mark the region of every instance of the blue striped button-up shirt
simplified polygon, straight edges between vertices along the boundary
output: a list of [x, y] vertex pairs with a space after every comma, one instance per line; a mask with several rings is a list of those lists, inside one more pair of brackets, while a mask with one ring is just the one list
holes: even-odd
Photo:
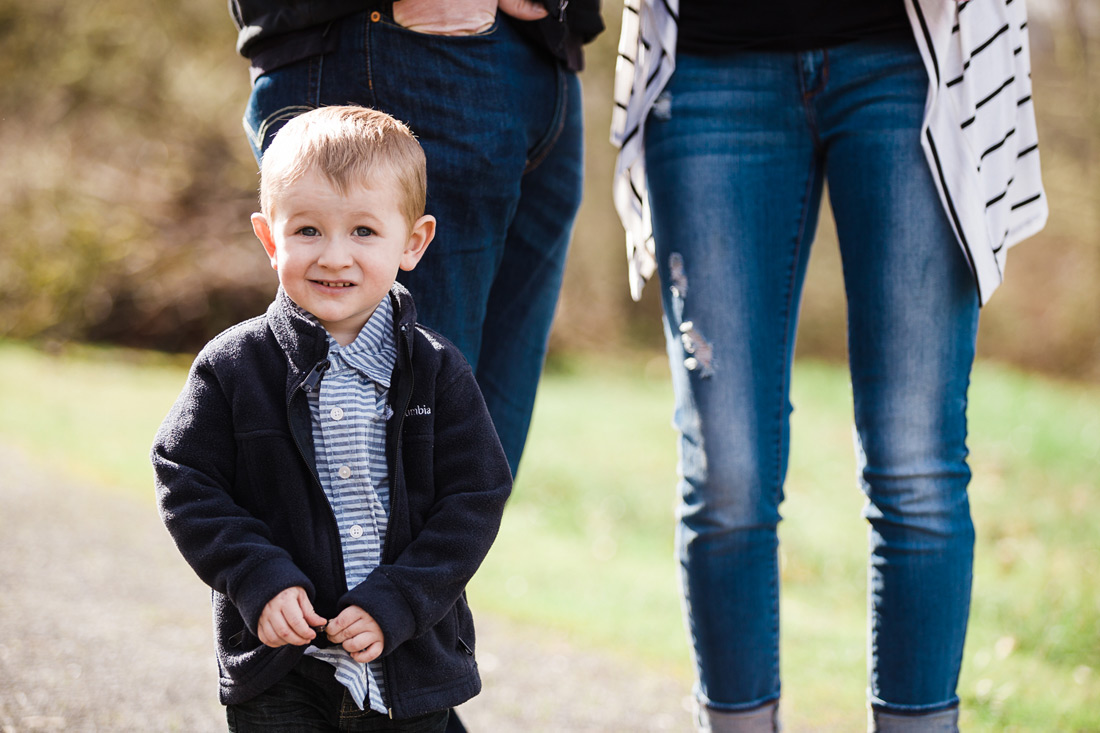
[[[392, 306], [389, 297], [384, 297], [353, 343], [342, 347], [329, 336], [329, 366], [318, 389], [308, 394], [319, 479], [337, 519], [348, 587], [353, 588], [380, 564], [389, 510], [389, 481], [386, 454], [386, 425], [391, 413], [386, 399], [396, 358]], [[348, 689], [361, 710], [368, 704], [375, 711], [386, 713], [384, 680], [380, 661], [364, 664], [356, 662], [340, 646], [326, 649], [310, 648], [307, 653], [336, 667], [336, 678]]]

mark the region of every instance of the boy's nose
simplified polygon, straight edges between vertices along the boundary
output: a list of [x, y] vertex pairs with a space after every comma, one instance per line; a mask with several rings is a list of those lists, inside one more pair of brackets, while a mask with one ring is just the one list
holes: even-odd
[[318, 264], [331, 268], [340, 268], [349, 266], [352, 260], [350, 246], [338, 238], [327, 242], [318, 257]]

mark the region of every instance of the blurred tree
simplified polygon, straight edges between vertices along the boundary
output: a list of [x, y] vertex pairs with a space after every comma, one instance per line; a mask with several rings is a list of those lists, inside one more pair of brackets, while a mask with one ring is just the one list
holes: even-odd
[[[255, 208], [256, 169], [238, 122], [247, 97], [247, 63], [234, 53], [235, 33], [223, 3], [120, 0], [70, 4], [61, 0], [0, 0], [0, 216], [6, 224], [0, 237], [0, 337], [93, 340], [172, 350], [193, 350], [226, 325], [258, 313], [270, 299], [276, 281], [250, 231], [247, 215]], [[982, 313], [981, 355], [1076, 378], [1100, 379], [1100, 66], [1100, 10], [1094, 0], [1031, 0], [1034, 76], [1045, 176], [1053, 212], [1046, 231], [1011, 252], [1006, 283]], [[552, 341], [554, 350], [643, 348], [658, 357], [662, 351], [658, 283], [651, 283], [641, 304], [631, 303], [626, 283], [625, 244], [610, 196], [615, 151], [607, 140], [621, 1], [604, 2], [608, 29], [590, 48], [583, 78], [588, 129], [586, 189]], [[806, 285], [798, 349], [800, 354], [843, 359], [845, 307], [832, 221], [824, 211]]]
[[1044, 178], [1052, 213], [1045, 231], [1010, 251], [1005, 284], [983, 311], [978, 353], [1032, 369], [1095, 380], [1100, 378], [1100, 231], [1100, 67], [1096, 51], [1100, 38], [1100, 7], [1091, 0], [1032, 0], [1029, 6], [1036, 111], [1038, 117]]
[[240, 252], [252, 199], [247, 147], [234, 122], [248, 82], [232, 55], [233, 31], [223, 8], [213, 4], [106, 0], [93, 4], [0, 0], [0, 115], [0, 145], [4, 162], [0, 177], [0, 209], [7, 224], [0, 245], [0, 333], [21, 338], [92, 339], [187, 350], [208, 336], [217, 321], [232, 320], [243, 307], [253, 311], [268, 299], [253, 292], [275, 281], [262, 275], [263, 256]]

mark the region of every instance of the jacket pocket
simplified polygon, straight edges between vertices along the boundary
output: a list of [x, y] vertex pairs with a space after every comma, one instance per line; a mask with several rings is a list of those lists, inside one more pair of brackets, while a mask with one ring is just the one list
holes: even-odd
[[403, 643], [393, 654], [397, 673], [393, 683], [396, 687], [407, 690], [423, 689], [454, 684], [462, 680], [468, 680], [475, 673], [474, 643], [471, 626], [467, 628], [457, 605], [435, 626], [423, 635]]
[[475, 657], [476, 638], [472, 615], [466, 600], [465, 590], [453, 608], [456, 630], [455, 634], [458, 646], [472, 661]]

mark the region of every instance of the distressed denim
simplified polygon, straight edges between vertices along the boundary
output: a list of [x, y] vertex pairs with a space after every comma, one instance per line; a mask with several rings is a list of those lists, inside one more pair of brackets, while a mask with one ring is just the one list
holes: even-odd
[[791, 371], [801, 290], [826, 181], [838, 232], [848, 310], [848, 343], [861, 485], [869, 528], [869, 701], [873, 709], [896, 714], [933, 713], [954, 708], [970, 599], [973, 537], [967, 494], [966, 399], [979, 319], [976, 285], [939, 200], [919, 142], [928, 78], [912, 39], [898, 34], [810, 52], [743, 52], [710, 56], [679, 54], [674, 76], [646, 122], [645, 151], [675, 405], [681, 471], [678, 537], [685, 616], [696, 665], [698, 701], [703, 708], [726, 713], [752, 710], [780, 697], [778, 525], [788, 459]]
[[385, 14], [364, 12], [336, 22], [328, 32], [338, 35], [335, 51], [277, 69], [255, 79], [244, 123], [257, 158], [286, 120], [303, 111], [323, 105], [356, 104], [382, 109], [410, 125], [427, 155], [428, 196], [427, 211], [438, 219], [436, 236], [416, 270], [398, 275], [417, 301], [419, 321], [441, 332], [456, 344], [472, 365], [514, 474], [522, 453], [561, 283], [573, 222], [581, 200], [583, 139], [580, 85], [576, 75], [519, 36], [510, 20], [502, 16], [485, 34], [455, 37], [420, 34], [395, 25]]

